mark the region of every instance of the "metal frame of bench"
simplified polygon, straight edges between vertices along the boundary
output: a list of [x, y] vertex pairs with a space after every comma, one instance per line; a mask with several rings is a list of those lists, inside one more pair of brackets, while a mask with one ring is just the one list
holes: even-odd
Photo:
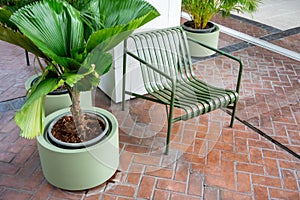
[[[184, 31], [180, 26], [170, 28], [139, 33], [131, 35], [124, 43], [123, 70], [123, 83], [122, 108], [124, 111], [125, 94], [152, 101], [166, 105], [168, 120], [168, 128], [166, 142], [166, 148], [165, 153], [169, 154], [170, 138], [172, 130], [172, 123], [182, 120], [187, 120], [220, 108], [228, 108], [232, 109], [232, 114], [230, 127], [233, 127], [237, 103], [239, 96], [238, 96], [241, 81], [243, 64], [240, 59], [222, 51], [213, 48], [187, 37]], [[231, 59], [239, 63], [239, 70], [235, 90], [220, 88], [210, 85], [199, 79], [195, 74], [193, 70], [191, 58], [188, 46], [188, 40], [205, 47]], [[140, 62], [141, 69], [145, 88], [149, 95], [142, 95], [125, 90], [127, 63], [127, 57], [128, 55]], [[181, 116], [173, 118], [173, 113], [174, 107], [182, 109], [185, 113]], [[135, 51], [129, 51], [129, 47], [134, 46]]]

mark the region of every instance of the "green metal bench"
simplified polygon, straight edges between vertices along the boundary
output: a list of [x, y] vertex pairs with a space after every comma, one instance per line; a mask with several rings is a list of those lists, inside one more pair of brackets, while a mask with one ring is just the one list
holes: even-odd
[[[238, 96], [242, 73], [242, 63], [238, 58], [187, 38], [185, 33], [180, 26], [161, 30], [157, 30], [134, 34], [127, 39], [124, 44], [123, 71], [123, 85], [122, 108], [124, 111], [125, 94], [145, 99], [166, 105], [168, 118], [168, 126], [166, 142], [166, 149], [165, 153], [168, 154], [170, 142], [170, 137], [172, 130], [172, 123], [182, 120], [187, 120], [220, 108], [228, 108], [232, 109], [232, 114], [230, 127], [233, 127], [237, 103], [239, 96]], [[239, 66], [239, 71], [235, 90], [231, 90], [215, 87], [204, 82], [198, 79], [193, 71], [191, 58], [189, 53], [187, 39], [212, 50], [233, 60], [238, 62]], [[125, 90], [126, 76], [127, 55], [139, 61], [141, 68], [145, 88], [149, 95], [142, 95]], [[181, 116], [173, 118], [173, 113], [174, 107], [182, 109], [185, 113]], [[134, 49], [133, 51], [128, 49]]]

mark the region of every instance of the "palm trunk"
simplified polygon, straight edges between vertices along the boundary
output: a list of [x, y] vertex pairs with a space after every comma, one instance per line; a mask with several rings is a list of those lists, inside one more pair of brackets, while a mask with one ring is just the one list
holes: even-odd
[[86, 135], [86, 127], [84, 117], [80, 104], [80, 92], [76, 91], [77, 90], [72, 89], [71, 94], [72, 103], [71, 107], [71, 111], [75, 125], [76, 129], [81, 140], [85, 140], [84, 139]]

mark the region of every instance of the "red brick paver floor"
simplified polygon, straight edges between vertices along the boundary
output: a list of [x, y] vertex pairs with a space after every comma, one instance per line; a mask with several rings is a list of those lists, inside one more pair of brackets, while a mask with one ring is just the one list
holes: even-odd
[[[300, 139], [299, 135], [300, 109], [300, 76], [299, 72], [300, 68], [300, 62], [285, 57], [259, 47], [252, 47], [233, 53], [242, 59], [244, 64], [243, 74], [241, 88], [241, 97], [238, 106], [237, 117], [248, 122], [256, 127], [292, 149], [300, 155]], [[216, 81], [217, 83], [228, 87], [233, 85], [232, 70], [235, 74], [237, 68], [227, 59], [221, 56], [204, 62], [199, 62], [195, 66], [200, 76], [207, 81]], [[219, 64], [217, 70], [214, 64]]]
[[[0, 102], [24, 96], [26, 92], [24, 85], [25, 81], [32, 75], [34, 74], [34, 70], [33, 66], [27, 66], [25, 56], [25, 51], [18, 47], [7, 43], [0, 40], [0, 54], [1, 58], [0, 61], [1, 71], [0, 78], [1, 82], [0, 87]], [[31, 62], [32, 60], [32, 56], [30, 56]]]
[[[120, 161], [119, 170], [113, 181], [85, 191], [74, 192], [61, 190], [48, 184], [42, 174], [35, 140], [26, 140], [19, 137], [19, 131], [13, 120], [15, 110], [0, 112], [0, 199], [84, 199], [88, 200], [99, 199], [141, 199], [173, 200], [180, 199], [203, 199], [207, 200], [222, 199], [300, 199], [300, 160], [242, 123], [246, 121], [277, 141], [289, 148], [296, 154], [300, 155], [300, 62], [293, 60], [259, 47], [250, 47], [232, 53], [242, 58], [244, 65], [243, 81], [241, 87], [241, 96], [238, 106], [237, 116], [241, 121], [236, 120], [234, 128], [228, 128], [230, 116], [222, 111], [216, 111], [185, 122], [177, 122], [174, 126], [171, 141], [171, 149], [169, 155], [164, 155], [166, 128], [166, 119], [165, 108], [160, 105], [137, 99], [126, 102], [126, 111], [120, 111], [120, 104], [114, 104], [101, 92], [97, 91], [95, 97], [96, 105], [108, 109], [117, 117], [120, 128]], [[4, 45], [7, 50], [0, 49], [1, 63], [15, 62], [19, 64], [11, 65], [11, 69], [4, 68], [7, 74], [11, 74], [9, 82], [1, 78], [1, 101], [16, 98], [24, 95], [23, 81], [33, 72], [33, 67], [26, 67], [23, 51]], [[195, 68], [199, 77], [221, 86], [232, 87], [234, 83], [232, 74], [236, 74], [236, 66], [223, 57], [221, 56], [195, 63]], [[293, 40], [300, 41], [300, 35], [296, 34], [273, 42], [288, 45], [287, 42]], [[20, 87], [19, 92], [6, 93], [7, 89], [16, 85]], [[299, 42], [294, 42], [293, 50], [300, 49]], [[23, 75], [17, 70], [22, 65]], [[16, 80], [16, 76], [22, 76], [23, 79]], [[16, 56], [19, 61], [12, 61]], [[222, 67], [215, 68], [216, 63]], [[5, 55], [6, 62], [2, 61]]]

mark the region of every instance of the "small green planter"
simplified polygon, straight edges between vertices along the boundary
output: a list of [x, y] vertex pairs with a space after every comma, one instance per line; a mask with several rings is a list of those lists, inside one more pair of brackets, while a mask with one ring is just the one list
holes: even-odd
[[[216, 26], [216, 28], [213, 32], [203, 33], [204, 32], [198, 33], [192, 32], [187, 30], [183, 27], [186, 32], [187, 37], [189, 37], [200, 42], [205, 44], [216, 49], [218, 48], [219, 34], [220, 31], [218, 26], [214, 25]], [[210, 50], [202, 46], [196, 44], [190, 41], [188, 41], [190, 51], [190, 55], [193, 57], [202, 57], [209, 56], [215, 54], [215, 51]]]
[[[56, 111], [61, 109], [70, 107], [70, 106], [72, 103], [68, 93], [59, 93], [55, 94], [50, 94], [46, 95], [45, 100], [44, 107], [46, 116]], [[92, 107], [92, 95], [91, 91], [87, 91], [85, 92], [81, 92], [80, 103], [81, 106], [84, 107]], [[25, 87], [27, 91], [29, 91], [31, 87], [32, 82], [40, 75], [32, 75], [25, 83]]]
[[[97, 186], [105, 182], [114, 174], [118, 167], [119, 163], [119, 150], [118, 127], [117, 119], [109, 111], [94, 107], [89, 109], [106, 116], [111, 126], [109, 135], [98, 143], [89, 147], [78, 149], [65, 149], [54, 146], [46, 140], [44, 136], [37, 137], [38, 149], [43, 173], [47, 181], [51, 184], [59, 188], [67, 190], [83, 190]], [[69, 107], [55, 112], [47, 116], [45, 122], [46, 126], [45, 131], [53, 119], [57, 116], [69, 111]]]

